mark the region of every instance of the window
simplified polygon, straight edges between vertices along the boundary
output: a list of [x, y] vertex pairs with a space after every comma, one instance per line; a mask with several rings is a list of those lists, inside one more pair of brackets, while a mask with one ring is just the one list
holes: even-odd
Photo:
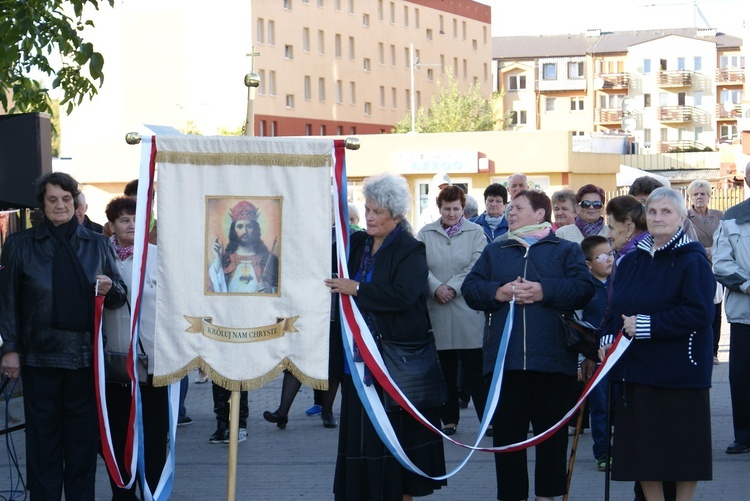
[[323, 78], [319, 78], [318, 84], [319, 88], [319, 99], [321, 102], [325, 101], [326, 97], [325, 88], [325, 79]]
[[444, 75], [445, 73], [445, 56], [441, 54], [440, 57], [440, 62], [441, 74]]
[[526, 89], [526, 75], [511, 75], [509, 78], [509, 91], [515, 91], [522, 90]]
[[264, 28], [265, 24], [263, 18], [258, 18], [256, 24], [256, 39], [257, 43], [262, 44], [264, 43]]
[[661, 107], [665, 107], [668, 106], [668, 94], [664, 92], [659, 94], [659, 102]]
[[390, 45], [390, 62], [391, 66], [395, 66], [396, 64], [396, 50], [395, 45]]
[[341, 9], [341, 0], [335, 0], [334, 3], [334, 10], [336, 11], [340, 11]]
[[409, 26], [409, 10], [408, 6], [404, 6], [403, 10], [404, 26], [407, 27]]
[[488, 35], [487, 27], [485, 26], [483, 26], [483, 44], [486, 45], [487, 45]]
[[276, 95], [276, 72], [274, 71], [270, 71], [269, 74], [269, 93], [272, 97]]
[[660, 70], [663, 71], [667, 71], [668, 67], [668, 64], [667, 59], [660, 59]]
[[381, 108], [385, 108], [385, 87], [380, 85], [379, 90], [379, 107]]
[[720, 128], [720, 141], [731, 141], [737, 137], [737, 125], [722, 125]]
[[511, 111], [510, 120], [511, 118], [511, 125], [525, 125], [527, 122], [527, 113], [524, 109], [519, 111]]
[[283, 5], [284, 9], [289, 10], [293, 9], [292, 8], [292, 0], [283, 0]]
[[427, 71], [427, 80], [429, 81], [433, 81], [434, 79], [434, 73], [432, 68], [428, 68]]
[[320, 7], [324, 7], [324, 0], [317, 0], [317, 6]]
[[395, 4], [394, 2], [390, 2], [389, 7], [389, 14], [390, 24], [395, 24]]
[[467, 25], [466, 21], [462, 21], [462, 39], [465, 41], [467, 38]]
[[694, 132], [694, 140], [695, 142], [699, 142], [700, 140], [700, 136], [702, 135], [703, 131], [703, 127], [695, 127]]
[[365, 102], [364, 105], [364, 112], [366, 116], [371, 116], [372, 113], [371, 104], [370, 102]]
[[702, 105], [703, 91], [694, 91], [693, 98], [694, 96], [694, 106], [700, 106]]
[[649, 93], [647, 93], [643, 95], [644, 101], [644, 108], [650, 108], [651, 106], [651, 94]]
[[337, 126], [336, 133], [336, 134], [340, 136], [343, 135], [343, 126]]
[[342, 57], [341, 35], [336, 33], [335, 38], [335, 57], [340, 58]]
[[568, 78], [573, 79], [577, 79], [584, 78], [584, 62], [568, 62]]
[[286, 97], [286, 107], [292, 109], [294, 108], [294, 95], [290, 94], [287, 94]]
[[350, 82], [350, 104], [355, 104], [356, 102], [356, 87], [355, 82]]
[[444, 28], [444, 17], [443, 15], [439, 15], [439, 34], [441, 34], [441, 35], [445, 33]]
[[463, 59], [462, 62], [462, 66], [463, 78], [466, 79], [468, 75], [468, 64], [466, 59]]
[[325, 54], [325, 48], [324, 31], [320, 30], [318, 32], [318, 53], [321, 54]]
[[434, 38], [433, 37], [432, 29], [428, 28], [426, 31], [426, 38], [429, 42], [430, 41]]
[[556, 63], [543, 63], [543, 80], [557, 80], [557, 68]]
[[325, 136], [326, 134], [326, 125], [320, 125], [319, 130], [319, 135], [321, 136]]
[[307, 100], [311, 100], [311, 77], [307, 75], [304, 78], [304, 99]]
[[554, 112], [555, 110], [555, 104], [556, 98], [552, 97], [546, 97], [545, 102], [545, 111], [548, 112]]
[[266, 80], [265, 75], [265, 70], [260, 70], [258, 71], [260, 82], [260, 84], [258, 90], [259, 94], [264, 95], [265, 95], [266, 91], [265, 90], [265, 84]]
[[380, 65], [384, 64], [384, 45], [382, 42], [378, 44], [378, 61]]
[[285, 58], [288, 59], [293, 59], [293, 47], [290, 45], [285, 45], [284, 52], [285, 50]]
[[271, 20], [269, 20], [267, 24], [267, 41], [268, 45], [275, 45], [275, 22]]
[[486, 83], [488, 79], [488, 65], [487, 63], [483, 63], [483, 78]]
[[365, 13], [364, 15], [363, 13], [363, 20], [362, 22], [364, 27], [369, 27], [370, 25], [370, 19], [369, 14]]
[[391, 107], [394, 109], [398, 108], [397, 107], [397, 90], [394, 86], [391, 89]]
[[369, 72], [371, 69], [370, 59], [368, 58], [364, 58], [363, 63], [363, 67], [364, 71]]
[[651, 72], [651, 60], [649, 59], [644, 59], [643, 62], [643, 74], [650, 74]]
[[416, 101], [415, 105], [417, 109], [418, 110], [421, 106], [421, 93], [420, 91], [416, 91], [415, 96], [415, 101]]
[[312, 134], [312, 125], [310, 124], [306, 124], [305, 127], [305, 132], [306, 136], [311, 136]]
[[457, 79], [458, 75], [458, 59], [459, 58], [455, 57], [453, 59], [453, 74]]
[[259, 120], [259, 127], [258, 132], [259, 136], [265, 136], [266, 134], [266, 122], [265, 120], [261, 120], [260, 122]]
[[404, 101], [406, 104], [405, 109], [406, 107], [407, 112], [411, 112], [411, 94], [410, 89], [405, 89], [404, 96]]
[[357, 132], [356, 126], [351, 126], [350, 129], [350, 134], [354, 135], [358, 133]]
[[384, 11], [383, 0], [378, 0], [378, 8], [377, 6], [378, 12], [378, 19], [379, 21], [383, 21], [384, 17]]
[[453, 34], [453, 38], [456, 39], [458, 38], [458, 20], [454, 18], [452, 21]]
[[677, 70], [684, 71], [685, 69], [685, 58], [683, 57], [678, 57], [677, 60]]
[[700, 56], [696, 56], [695, 58], [694, 56], [694, 63], [693, 61], [694, 71], [698, 72], [702, 70], [702, 59]]
[[355, 57], [355, 48], [354, 37], [349, 37], [349, 59], [354, 61]]
[[478, 44], [476, 39], [472, 39], [472, 50], [477, 51], [478, 49]]
[[303, 28], [303, 51], [305, 52], [309, 52], [310, 50], [310, 32], [309, 28]]
[[572, 97], [570, 100], [570, 110], [573, 111], [580, 111], [584, 109], [584, 98], [582, 97]]
[[336, 102], [340, 104], [343, 103], [343, 85], [341, 80], [337, 80], [336, 83]]
[[643, 132], [645, 134], [643, 135], [644, 141], [644, 147], [650, 147], [651, 145], [651, 132], [652, 132], [650, 128], [645, 128]]
[[354, 12], [354, 0], [347, 0], [347, 10], [349, 14], [353, 14]]

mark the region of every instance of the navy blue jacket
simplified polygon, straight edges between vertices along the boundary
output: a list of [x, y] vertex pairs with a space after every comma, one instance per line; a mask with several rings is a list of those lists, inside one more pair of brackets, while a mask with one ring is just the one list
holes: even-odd
[[498, 236], [505, 234], [508, 230], [508, 224], [507, 217], [504, 217], [498, 226], [493, 232], [489, 225], [486, 221], [486, 212], [473, 219], [472, 217], [471, 221], [483, 228], [485, 235], [488, 244], [493, 242]]
[[509, 310], [509, 302], [498, 303], [494, 298], [496, 290], [503, 285], [520, 277], [541, 283], [543, 294], [542, 301], [528, 305], [517, 305], [504, 370], [524, 370], [575, 375], [577, 370], [577, 354], [565, 347], [559, 311], [582, 309], [594, 295], [594, 286], [580, 246], [551, 234], [528, 248], [513, 239], [493, 243], [487, 246], [462, 285], [461, 289], [467, 303], [471, 308], [485, 312], [486, 318], [483, 348], [483, 373], [488, 376], [493, 372], [502, 333]]
[[610, 373], [611, 380], [661, 387], [684, 388], [710, 388], [713, 363], [713, 325], [715, 280], [703, 246], [697, 242], [691, 242], [681, 230], [669, 243], [652, 256], [650, 250], [653, 240], [651, 236], [643, 240], [635, 251], [625, 256], [618, 266], [609, 307], [601, 328], [606, 343], [623, 328], [622, 315], [637, 315], [636, 335], [627, 351]]

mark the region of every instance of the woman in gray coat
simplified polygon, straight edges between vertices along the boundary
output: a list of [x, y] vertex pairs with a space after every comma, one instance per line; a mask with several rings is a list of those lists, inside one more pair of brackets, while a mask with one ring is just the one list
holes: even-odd
[[441, 217], [436, 221], [426, 225], [418, 232], [417, 239], [425, 244], [428, 269], [428, 309], [443, 373], [448, 389], [448, 399], [441, 409], [444, 434], [450, 435], [455, 434], [459, 419], [458, 372], [461, 363], [463, 389], [472, 397], [477, 414], [480, 419], [483, 413], [487, 395], [482, 373], [482, 346], [483, 314], [467, 306], [460, 291], [461, 285], [486, 245], [483, 228], [466, 220], [463, 215], [466, 197], [462, 189], [456, 186], [449, 186], [440, 191], [436, 201]]

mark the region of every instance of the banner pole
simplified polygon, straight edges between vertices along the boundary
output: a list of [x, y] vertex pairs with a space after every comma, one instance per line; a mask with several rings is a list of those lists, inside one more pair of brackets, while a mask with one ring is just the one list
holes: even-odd
[[234, 390], [231, 392], [230, 403], [229, 440], [228, 472], [227, 479], [227, 501], [235, 501], [236, 495], [236, 482], [237, 464], [238, 442], [240, 396], [240, 390]]

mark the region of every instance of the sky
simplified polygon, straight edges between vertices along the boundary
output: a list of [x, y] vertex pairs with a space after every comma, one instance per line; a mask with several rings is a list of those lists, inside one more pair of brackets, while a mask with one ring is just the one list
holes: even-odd
[[[617, 0], [609, 2], [601, 0], [477, 0], [492, 7], [492, 36], [510, 36], [540, 34], [582, 33], [589, 29], [598, 29], [609, 31], [661, 28], [707, 27], [696, 12], [694, 0]], [[697, 7], [713, 28], [731, 35], [742, 36], [742, 19], [750, 23], [750, 0], [697, 0]]]

